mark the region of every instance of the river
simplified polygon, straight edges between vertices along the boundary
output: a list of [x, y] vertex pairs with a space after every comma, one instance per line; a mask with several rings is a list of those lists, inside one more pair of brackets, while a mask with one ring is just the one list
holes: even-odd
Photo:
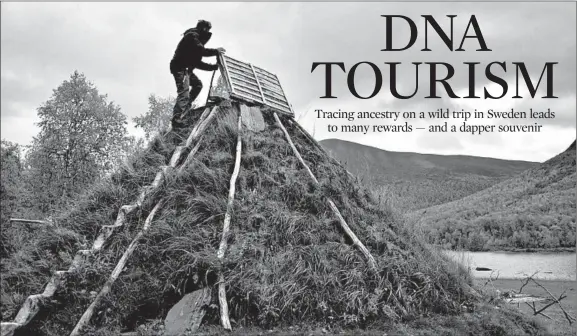
[[[531, 253], [519, 252], [480, 252], [458, 251], [444, 251], [444, 253], [467, 268], [470, 268], [472, 275], [476, 278], [488, 278], [492, 275], [493, 279], [498, 274], [499, 279], [520, 279], [537, 272], [536, 279], [547, 280], [556, 280], [575, 281], [577, 277], [576, 275], [577, 257], [576, 253], [572, 252]], [[480, 271], [474, 270], [478, 267], [490, 268], [493, 271]]]

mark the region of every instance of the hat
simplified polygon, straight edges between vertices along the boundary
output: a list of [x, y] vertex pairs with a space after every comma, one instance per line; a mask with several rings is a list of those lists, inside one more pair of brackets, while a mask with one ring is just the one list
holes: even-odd
[[197, 24], [196, 28], [206, 28], [211, 29], [212, 26], [210, 22], [205, 20], [199, 20]]

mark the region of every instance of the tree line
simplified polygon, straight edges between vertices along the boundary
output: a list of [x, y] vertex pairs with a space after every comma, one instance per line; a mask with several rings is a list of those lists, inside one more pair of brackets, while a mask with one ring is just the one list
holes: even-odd
[[550, 215], [538, 216], [531, 214], [506, 215], [498, 214], [490, 214], [471, 221], [460, 218], [450, 218], [434, 223], [426, 230], [429, 243], [441, 246], [446, 249], [461, 249], [475, 251], [508, 250], [514, 249], [545, 250], [563, 248], [574, 248], [576, 239], [574, 218], [569, 215], [562, 214], [555, 216]]
[[[459, 203], [449, 203], [441, 209], [424, 209], [420, 216], [425, 217], [423, 228], [430, 243], [449, 249], [464, 249], [474, 251], [501, 250], [533, 250], [574, 249], [576, 237], [575, 232], [575, 186], [573, 166], [556, 169], [557, 171], [568, 170], [569, 176], [543, 176], [541, 180], [531, 182], [517, 178], [517, 184], [525, 183], [530, 186], [521, 192], [514, 193], [515, 198], [504, 197], [505, 190], [494, 188], [491, 198], [469, 200], [468, 206], [459, 207]], [[509, 182], [506, 186], [512, 189], [519, 186]], [[559, 183], [551, 183], [552, 179], [560, 179]]]
[[129, 154], [140, 148], [158, 132], [168, 127], [174, 102], [174, 97], [163, 98], [152, 94], [148, 97], [149, 108], [145, 113], [132, 119], [136, 127], [144, 131], [144, 139], [128, 134], [128, 118], [121, 110], [120, 106], [109, 100], [108, 95], [100, 93], [95, 85], [82, 73], [75, 71], [54, 90], [50, 98], [37, 108], [39, 131], [30, 144], [24, 145], [1, 139], [1, 176], [0, 197], [2, 205], [0, 216], [2, 231], [0, 256], [5, 257], [16, 250], [21, 239], [16, 239], [15, 235], [22, 235], [23, 231], [16, 224], [9, 222], [12, 217], [48, 220], [52, 215], [73, 203], [75, 198], [95, 182], [113, 172]]

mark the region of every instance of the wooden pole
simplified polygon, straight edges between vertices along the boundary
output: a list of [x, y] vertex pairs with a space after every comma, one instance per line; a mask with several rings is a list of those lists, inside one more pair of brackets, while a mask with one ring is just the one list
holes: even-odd
[[139, 241], [144, 235], [144, 234], [149, 228], [156, 213], [161, 206], [161, 202], [159, 202], [150, 212], [146, 219], [142, 229], [138, 233], [132, 241], [117, 264], [109, 278], [106, 282], [103, 287], [94, 300], [82, 316], [69, 336], [78, 336], [82, 330], [89, 322], [93, 314], [96, 307], [100, 302], [110, 291], [114, 282], [118, 277], [125, 266], [128, 259], [134, 251]]
[[299, 131], [306, 138], [316, 147], [323, 153], [328, 155], [328, 154], [324, 148], [313, 138], [311, 134], [302, 127], [297, 121], [293, 119], [289, 119], [289, 120]]
[[181, 175], [185, 168], [186, 167], [189, 165], [192, 160], [192, 159], [198, 150], [200, 146], [201, 142], [202, 139], [204, 134], [199, 137], [199, 138], [196, 145], [191, 149], [187, 157], [183, 163], [178, 170], [178, 175]]
[[[238, 133], [237, 140], [235, 164], [232, 176], [230, 181], [230, 185], [226, 212], [223, 224], [223, 231], [221, 240], [217, 254], [217, 258], [221, 261], [223, 260], [227, 247], [227, 242], [230, 230], [231, 214], [233, 207], [235, 188], [235, 184], [239, 173], [240, 167], [242, 147], [241, 134], [241, 115], [239, 111], [238, 116]], [[227, 330], [232, 330], [230, 323], [229, 316], [224, 279], [224, 277], [221, 268], [218, 275], [218, 295], [220, 308], [221, 322], [223, 327]]]
[[218, 107], [216, 105], [204, 119], [202, 119], [208, 109], [208, 107], [205, 112], [201, 117], [201, 118], [191, 132], [186, 142], [185, 146], [188, 148], [192, 145], [192, 143], [196, 141], [215, 117], [218, 111]]
[[[84, 326], [88, 324], [94, 312], [95, 307], [99, 304], [103, 297], [110, 292], [112, 285], [117, 278], [124, 267], [128, 259], [135, 249], [139, 241], [149, 227], [154, 215], [160, 206], [160, 201], [153, 209], [145, 221], [143, 228], [138, 233], [129, 246], [113, 271], [110, 277], [101, 290], [95, 299], [83, 315], [70, 335], [77, 336]], [[216, 113], [216, 106], [207, 117], [206, 117], [207, 108], [204, 112], [199, 122], [193, 129], [187, 141], [185, 146], [178, 146], [175, 150], [170, 162], [170, 167], [175, 167], [179, 161], [184, 148], [188, 147], [196, 140], [196, 146], [190, 152], [186, 161], [181, 166], [178, 171], [180, 173], [194, 154], [198, 150], [203, 133]], [[205, 115], [205, 119], [202, 118]]]
[[16, 218], [9, 218], [10, 222], [18, 222], [30, 224], [39, 224], [51, 226], [54, 224], [51, 221], [37, 220], [22, 219]]
[[213, 83], [214, 77], [215, 77], [216, 69], [215, 71], [214, 69], [212, 74], [210, 83], [207, 97], [205, 104], [206, 105], [208, 105], [208, 103], [210, 96]]
[[[345, 232], [348, 237], [352, 240], [354, 245], [358, 248], [368, 261], [371, 268], [376, 272], [376, 261], [372, 255], [364, 245], [358, 238], [350, 228], [334, 203], [330, 198], [327, 198], [327, 202], [329, 206], [337, 218], [339, 222], [341, 227]], [[313, 181], [317, 184], [319, 183], [317, 179], [304, 161], [297, 149], [293, 143], [286, 129], [279, 118], [276, 112], [274, 112], [274, 117], [277, 123], [283, 132], [287, 140], [295, 155], [306, 170]]]
[[[316, 147], [327, 157], [332, 161], [337, 164], [341, 166], [342, 166], [342, 164], [329, 154], [326, 149], [315, 140], [298, 122], [293, 119], [289, 119], [292, 123], [297, 129], [306, 138]], [[347, 169], [344, 170], [353, 178], [355, 178], [355, 176]]]
[[[124, 267], [128, 259], [135, 249], [139, 240], [148, 229], [153, 218], [161, 203], [159, 202], [153, 209], [145, 221], [143, 228], [138, 233], [129, 246], [119, 261], [108, 280], [105, 284], [100, 292], [81, 318], [74, 329], [70, 336], [78, 336], [83, 327], [88, 324], [94, 312], [95, 308], [106, 294], [110, 292], [112, 285], [117, 278]], [[215, 106], [207, 117], [206, 116], [207, 109], [202, 115], [198, 124], [193, 128], [185, 146], [180, 146], [175, 151], [170, 162], [170, 167], [175, 167], [179, 161], [182, 152], [184, 148], [188, 147], [195, 141], [197, 142], [195, 146], [190, 152], [187, 158], [178, 170], [179, 174], [189, 161], [190, 163], [190, 158], [195, 154], [199, 147], [204, 131], [208, 126], [210, 122], [214, 117], [217, 111]], [[202, 120], [203, 115], [207, 118]]]

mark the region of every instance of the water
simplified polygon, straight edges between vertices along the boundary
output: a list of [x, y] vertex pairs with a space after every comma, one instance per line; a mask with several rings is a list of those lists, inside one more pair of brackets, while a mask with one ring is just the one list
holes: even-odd
[[499, 279], [520, 279], [539, 271], [535, 278], [543, 280], [561, 280], [576, 281], [576, 268], [577, 264], [576, 253], [567, 252], [559, 253], [554, 252], [548, 253], [530, 253], [508, 252], [484, 252], [454, 251], [443, 251], [450, 257], [471, 270], [471, 274], [477, 278], [490, 278], [492, 271], [476, 271], [476, 267], [483, 267], [491, 269], [493, 272], [492, 277], [494, 278], [498, 275]]

